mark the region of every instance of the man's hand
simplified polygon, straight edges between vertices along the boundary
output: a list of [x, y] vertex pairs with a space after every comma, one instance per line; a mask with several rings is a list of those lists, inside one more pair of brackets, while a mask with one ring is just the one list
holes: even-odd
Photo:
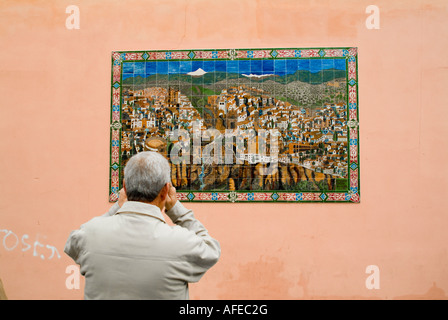
[[174, 188], [170, 182], [169, 186], [169, 190], [166, 198], [165, 207], [166, 211], [170, 210], [176, 203], [178, 199], [177, 198], [175, 186]]
[[119, 192], [118, 204], [120, 208], [121, 208], [123, 204], [127, 201], [127, 196], [125, 191], [123, 187]]

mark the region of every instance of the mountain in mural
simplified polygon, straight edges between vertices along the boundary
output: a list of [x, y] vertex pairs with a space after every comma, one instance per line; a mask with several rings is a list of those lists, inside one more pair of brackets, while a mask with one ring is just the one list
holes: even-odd
[[243, 82], [247, 80], [262, 83], [266, 81], [271, 80], [281, 84], [288, 84], [295, 81], [298, 81], [311, 84], [320, 84], [337, 79], [345, 78], [347, 73], [343, 70], [333, 69], [326, 69], [314, 73], [307, 70], [298, 70], [292, 74], [287, 74], [283, 76], [275, 75], [261, 75], [249, 77], [246, 75], [236, 73], [220, 72], [206, 72], [201, 69], [187, 74], [156, 74], [145, 77], [139, 76], [127, 78], [123, 80], [123, 85], [144, 85], [148, 83], [154, 83], [163, 81], [176, 82], [185, 82], [198, 85], [206, 84], [213, 84], [225, 80], [237, 80]]

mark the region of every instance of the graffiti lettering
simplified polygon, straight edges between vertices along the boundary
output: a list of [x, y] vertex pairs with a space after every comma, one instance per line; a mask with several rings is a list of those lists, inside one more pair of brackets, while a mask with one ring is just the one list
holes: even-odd
[[25, 234], [20, 237], [11, 230], [5, 229], [0, 229], [0, 234], [3, 233], [3, 238], [1, 242], [4, 249], [8, 251], [13, 251], [21, 247], [21, 251], [24, 252], [29, 251], [32, 247], [33, 257], [39, 257], [43, 260], [48, 259], [48, 260], [52, 259], [56, 256], [59, 260], [61, 257], [58, 251], [54, 246], [47, 244], [46, 245], [40, 242], [39, 242], [37, 234], [35, 240], [32, 244], [28, 242], [29, 238], [29, 234]]

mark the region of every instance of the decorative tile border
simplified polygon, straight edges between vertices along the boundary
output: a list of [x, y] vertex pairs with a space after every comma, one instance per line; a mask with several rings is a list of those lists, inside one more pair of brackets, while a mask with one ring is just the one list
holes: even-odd
[[359, 126], [358, 103], [358, 82], [357, 69], [358, 57], [357, 48], [353, 47], [346, 48], [296, 48], [274, 49], [227, 49], [193, 50], [112, 52], [111, 108], [110, 123], [110, 169], [109, 202], [117, 201], [119, 189], [121, 188], [120, 174], [122, 169], [120, 156], [121, 144], [121, 132], [122, 70], [124, 61], [181, 60], [220, 60], [257, 59], [320, 58], [345, 58], [347, 68], [347, 102], [348, 110], [347, 115], [349, 158], [348, 167], [349, 189], [345, 191], [313, 192], [258, 191], [235, 191], [219, 192], [193, 191], [189, 192], [179, 191], [178, 196], [181, 201], [192, 202], [287, 202], [291, 203], [304, 202], [341, 202], [360, 203], [359, 158]]

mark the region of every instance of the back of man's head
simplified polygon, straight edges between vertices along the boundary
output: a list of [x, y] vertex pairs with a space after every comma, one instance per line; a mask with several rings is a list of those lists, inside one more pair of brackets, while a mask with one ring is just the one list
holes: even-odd
[[128, 161], [124, 170], [124, 175], [126, 194], [129, 201], [152, 202], [157, 196], [166, 183], [170, 183], [170, 167], [168, 161], [160, 154], [156, 152], [147, 151], [145, 152], [141, 152], [135, 155]]

